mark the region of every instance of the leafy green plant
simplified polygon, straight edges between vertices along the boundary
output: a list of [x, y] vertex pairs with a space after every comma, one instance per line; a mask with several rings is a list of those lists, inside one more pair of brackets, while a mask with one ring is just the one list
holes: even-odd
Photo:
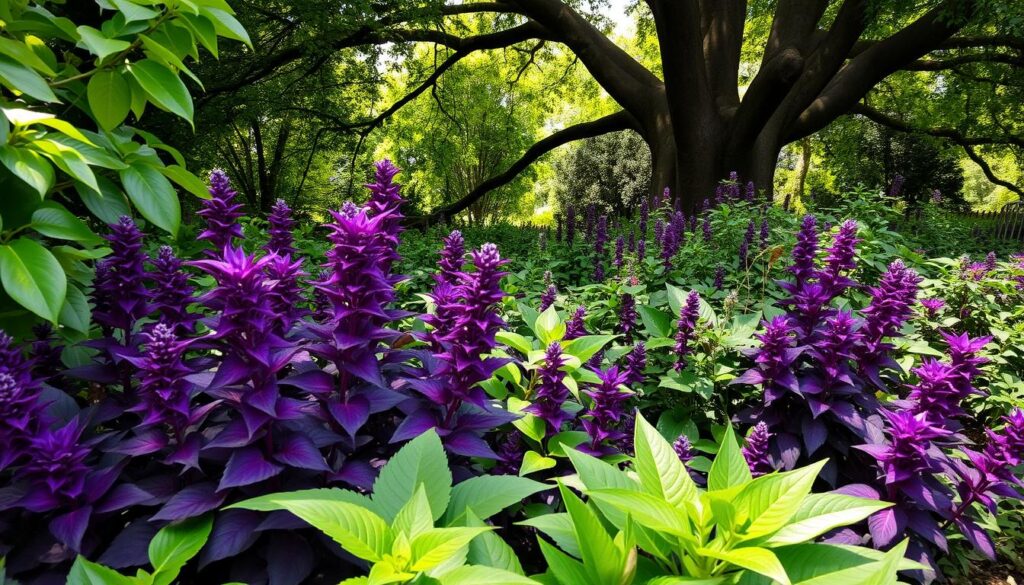
[[[560, 549], [541, 540], [541, 550], [549, 566], [550, 582], [566, 585], [601, 583], [663, 585], [690, 583], [712, 584], [796, 584], [855, 583], [863, 585], [896, 583], [896, 571], [919, 566], [903, 559], [906, 541], [886, 553], [855, 547], [821, 544], [812, 541], [834, 528], [857, 522], [890, 504], [844, 495], [810, 493], [822, 464], [753, 479], [732, 429], [728, 427], [708, 477], [708, 490], [698, 488], [670, 445], [642, 416], [637, 416], [632, 474], [582, 453], [568, 452], [578, 474], [560, 485], [567, 512], [524, 520], [554, 540]], [[572, 484], [588, 497], [586, 504], [567, 488]]]
[[91, 562], [81, 556], [77, 558], [68, 576], [67, 585], [169, 585], [176, 580], [182, 569], [203, 547], [210, 535], [213, 523], [212, 516], [209, 515], [166, 526], [158, 531], [149, 545], [148, 554], [153, 571], [138, 570], [135, 576], [126, 576], [114, 570], [99, 564]]
[[230, 507], [259, 511], [287, 510], [334, 539], [342, 548], [370, 565], [369, 575], [345, 580], [344, 585], [439, 582], [443, 585], [467, 585], [486, 582], [496, 585], [528, 585], [536, 582], [526, 577], [514, 551], [493, 532], [494, 528], [483, 523], [489, 517], [533, 494], [550, 487], [530, 479], [511, 476], [484, 476], [471, 478], [454, 486], [444, 450], [436, 432], [430, 430], [408, 443], [382, 468], [371, 496], [343, 489], [318, 489], [266, 495], [235, 504]]
[[80, 216], [86, 210], [103, 223], [114, 223], [134, 207], [148, 222], [174, 235], [180, 226], [180, 207], [175, 185], [200, 197], [209, 197], [202, 182], [186, 169], [183, 155], [150, 133], [127, 124], [130, 115], [139, 120], [149, 104], [192, 123], [194, 107], [181, 73], [203, 86], [185, 64], [186, 59], [198, 60], [200, 46], [217, 57], [219, 37], [251, 43], [225, 0], [149, 1], [134, 0], [96, 1], [96, 8], [105, 19], [98, 28], [77, 24], [62, 14], [63, 2], [31, 1], [0, 3], [0, 87], [0, 188], [5, 193], [0, 204], [0, 278], [7, 296], [0, 303], [5, 320], [26, 323], [27, 313], [85, 334], [89, 327], [89, 310], [82, 291], [92, 275], [84, 262], [104, 255], [103, 241]]

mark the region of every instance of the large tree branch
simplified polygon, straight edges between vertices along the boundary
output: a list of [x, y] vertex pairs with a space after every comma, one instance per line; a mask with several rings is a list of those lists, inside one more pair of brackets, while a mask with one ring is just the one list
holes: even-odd
[[774, 14], [770, 33], [766, 44], [761, 67], [764, 68], [781, 51], [791, 48], [795, 49], [802, 54], [808, 54], [809, 44], [814, 38], [818, 23], [829, 4], [828, 0], [779, 0]]
[[970, 146], [994, 144], [999, 145], [1012, 145], [1024, 148], [1024, 137], [1008, 135], [1004, 136], [968, 136], [956, 129], [936, 127], [930, 128], [922, 128], [913, 126], [899, 119], [880, 111], [865, 104], [859, 103], [852, 108], [851, 113], [862, 115], [875, 123], [901, 132], [921, 134], [948, 139], [962, 146]]
[[[963, 49], [978, 48], [1009, 48], [1024, 51], [1024, 38], [1010, 35], [997, 35], [995, 36], [957, 36], [946, 39], [933, 49], [938, 50]], [[871, 39], [861, 39], [855, 46], [849, 55], [853, 58], [883, 41]]]
[[1012, 183], [998, 177], [993, 171], [988, 163], [969, 145], [961, 145], [966, 154], [973, 162], [979, 166], [986, 177], [990, 182], [996, 185], [1002, 186], [1017, 194], [1022, 199], [1024, 199], [1024, 190]]
[[489, 178], [480, 183], [463, 198], [436, 211], [432, 215], [436, 217], [449, 218], [466, 209], [489, 192], [510, 182], [531, 164], [545, 154], [558, 147], [571, 142], [636, 127], [636, 122], [632, 115], [623, 110], [595, 120], [567, 127], [548, 136], [534, 144], [515, 162], [510, 167], [500, 174]]
[[738, 83], [739, 71], [747, 4], [746, 0], [700, 0], [700, 10], [707, 24], [703, 28], [703, 50], [710, 87], [716, 105], [720, 112], [732, 112], [739, 104]]
[[902, 70], [911, 71], [937, 71], [953, 69], [966, 64], [981, 63], [996, 63], [1007, 64], [1017, 67], [1024, 67], [1024, 56], [1004, 53], [976, 53], [972, 54], [957, 55], [946, 58], [920, 59], [913, 61], [901, 67]]
[[819, 130], [851, 108], [881, 80], [909, 63], [919, 59], [936, 48], [958, 31], [964, 22], [951, 20], [948, 12], [957, 7], [964, 7], [972, 11], [974, 7], [974, 0], [946, 0], [885, 40], [879, 42], [848, 62], [844, 68], [837, 73], [813, 102], [800, 113], [787, 137], [789, 141], [801, 138]]

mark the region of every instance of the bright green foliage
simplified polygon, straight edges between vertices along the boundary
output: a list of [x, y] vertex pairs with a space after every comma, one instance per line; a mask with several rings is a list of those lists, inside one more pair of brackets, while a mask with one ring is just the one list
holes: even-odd
[[[368, 576], [346, 580], [344, 584], [426, 583], [428, 578], [445, 585], [467, 585], [471, 583], [488, 583], [494, 585], [528, 585], [537, 583], [525, 576], [513, 550], [492, 532], [494, 528], [481, 521], [549, 486], [531, 480], [512, 476], [483, 476], [470, 479], [452, 487], [447, 457], [436, 433], [431, 429], [407, 444], [382, 468], [371, 497], [340, 489], [321, 489], [266, 495], [231, 506], [260, 511], [287, 510], [323, 532], [351, 554], [372, 564]], [[437, 527], [434, 522], [442, 518], [445, 522]]]
[[644, 583], [648, 585], [700, 584], [789, 584], [896, 583], [896, 571], [917, 567], [903, 558], [906, 542], [885, 554], [867, 549], [813, 543], [814, 539], [835, 528], [855, 523], [891, 504], [848, 496], [811, 494], [811, 487], [824, 462], [785, 473], [772, 473], [753, 480], [734, 433], [727, 428], [709, 475], [707, 491], [698, 487], [665, 438], [639, 414], [635, 431], [635, 452], [631, 474], [580, 452], [568, 453], [578, 473], [571, 483], [579, 485], [590, 500], [585, 503], [562, 485], [567, 513], [537, 517], [526, 522], [554, 540], [565, 552], [541, 540], [541, 548], [555, 582], [564, 585], [580, 583]]
[[89, 561], [80, 555], [72, 567], [67, 581], [67, 585], [169, 585], [173, 583], [186, 563], [198, 553], [206, 542], [212, 529], [213, 521], [211, 515], [166, 526], [155, 535], [148, 548], [148, 555], [153, 568], [152, 572], [139, 569], [136, 575], [131, 577], [125, 576], [114, 570]]
[[[70, 293], [87, 284], [90, 272], [70, 256], [81, 251], [92, 257], [103, 255], [102, 241], [87, 222], [73, 216], [58, 200], [73, 208], [80, 200], [98, 220], [108, 224], [129, 211], [129, 201], [148, 222], [175, 235], [180, 225], [180, 208], [175, 186], [205, 197], [201, 181], [184, 169], [182, 154], [156, 137], [129, 125], [131, 115], [138, 121], [149, 104], [191, 122], [194, 110], [190, 92], [179, 76], [183, 73], [201, 85], [183, 61], [198, 60], [200, 45], [216, 57], [218, 36], [250, 43], [225, 0], [163, 1], [136, 0], [96, 1], [95, 9], [104, 21], [98, 27], [79, 25], [63, 15], [61, 3], [36, 0], [0, 3], [0, 17], [4, 24], [0, 37], [0, 187], [0, 274], [6, 297], [0, 300], [0, 310], [8, 319], [26, 323], [25, 313], [81, 331], [87, 329]], [[43, 238], [67, 240], [64, 253], [56, 254]]]

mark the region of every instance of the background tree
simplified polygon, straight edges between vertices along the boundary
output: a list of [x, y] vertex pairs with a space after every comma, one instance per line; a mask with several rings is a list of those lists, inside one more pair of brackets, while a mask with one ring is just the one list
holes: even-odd
[[650, 152], [640, 135], [630, 129], [588, 139], [581, 142], [565, 156], [556, 161], [555, 167], [560, 180], [557, 193], [561, 209], [595, 203], [604, 208], [620, 212], [638, 205], [641, 197], [648, 195], [651, 190], [651, 161]]

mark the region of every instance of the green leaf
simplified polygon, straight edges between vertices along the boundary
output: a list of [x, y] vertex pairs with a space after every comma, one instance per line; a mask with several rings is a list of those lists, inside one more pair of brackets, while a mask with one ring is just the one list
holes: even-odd
[[484, 527], [465, 527], [433, 528], [417, 536], [411, 543], [412, 555], [412, 561], [410, 567], [411, 571], [425, 571], [440, 565], [459, 553], [465, 547], [477, 536], [494, 528], [485, 525]]
[[150, 543], [148, 549], [149, 559], [154, 568], [154, 585], [168, 585], [176, 578], [182, 567], [193, 557], [197, 554], [206, 542], [211, 532], [213, 519], [211, 514], [203, 517], [190, 519], [183, 522], [169, 525], [159, 530]]
[[131, 0], [108, 0], [124, 15], [126, 23], [152, 19], [157, 17], [161, 14], [155, 10], [133, 3]]
[[67, 585], [136, 585], [132, 578], [124, 576], [112, 569], [89, 561], [82, 556], [78, 556], [69, 573], [66, 581]]
[[535, 472], [555, 467], [558, 464], [556, 460], [542, 455], [531, 450], [524, 453], [523, 458], [519, 472], [519, 476], [524, 476]]
[[881, 510], [891, 506], [891, 503], [840, 494], [810, 494], [805, 498], [800, 507], [787, 524], [768, 539], [767, 545], [776, 546], [807, 542], [835, 528], [856, 523]]
[[646, 305], [639, 305], [637, 308], [648, 335], [652, 337], [658, 337], [667, 338], [671, 330], [671, 316], [662, 311]]
[[555, 513], [538, 516], [521, 521], [516, 524], [532, 527], [551, 538], [564, 551], [577, 558], [581, 556], [580, 546], [576, 536], [572, 520], [567, 513]]
[[666, 288], [669, 305], [673, 316], [678, 316], [684, 304], [685, 304], [688, 293], [677, 287], [669, 283], [666, 283]]
[[638, 413], [635, 426], [635, 456], [634, 465], [644, 491], [668, 502], [681, 512], [700, 515], [700, 504], [697, 488], [684, 464], [680, 461], [673, 448], [666, 439]]
[[596, 514], [570, 490], [560, 483], [559, 488], [562, 499], [573, 525], [576, 539], [579, 544], [584, 568], [590, 578], [590, 583], [619, 583], [626, 570], [625, 561]]
[[683, 513], [664, 500], [650, 494], [621, 489], [603, 489], [601, 490], [587, 490], [587, 495], [598, 502], [612, 506], [627, 514], [642, 526], [681, 537], [688, 538], [694, 536], [684, 513]]
[[[484, 565], [521, 575], [525, 574], [514, 550], [499, 536], [492, 531], [481, 534], [470, 542], [467, 558], [467, 562], [476, 565]], [[465, 520], [465, 525], [471, 527], [481, 527], [486, 526], [471, 509], [466, 511]]]
[[426, 497], [425, 487], [420, 484], [413, 496], [398, 512], [392, 525], [392, 532], [396, 534], [401, 532], [411, 539], [434, 527], [429, 502]]
[[67, 280], [63, 269], [52, 253], [34, 240], [22, 237], [0, 247], [0, 278], [8, 295], [19, 304], [38, 316], [55, 323], [65, 299], [67, 287]]
[[207, 17], [213, 24], [218, 35], [227, 38], [240, 41], [247, 45], [251, 50], [253, 47], [250, 38], [242, 25], [232, 16], [226, 11], [211, 7], [201, 7], [200, 14]]
[[74, 185], [79, 196], [90, 212], [105, 223], [109, 224], [117, 222], [121, 216], [131, 216], [131, 209], [124, 194], [116, 184], [108, 178], [101, 175], [96, 178], [101, 190], [95, 191], [79, 182]]
[[89, 26], [84, 25], [76, 27], [80, 37], [80, 45], [88, 50], [95, 55], [101, 61], [110, 55], [127, 50], [132, 45], [127, 41], [108, 38], [103, 32]]
[[536, 493], [549, 489], [551, 486], [526, 478], [507, 475], [487, 475], [471, 478], [461, 482], [452, 489], [446, 516], [446, 524], [451, 525], [463, 517], [467, 509], [471, 509], [479, 518], [484, 520]]
[[179, 77], [169, 69], [155, 60], [145, 59], [126, 66], [129, 72], [148, 95], [150, 100], [159, 107], [183, 118], [192, 124], [194, 109], [191, 97], [186, 87]]
[[203, 84], [199, 78], [190, 70], [185, 65], [179, 57], [172, 51], [155, 40], [141, 33], [139, 37], [142, 41], [143, 45], [147, 51], [147, 56], [160, 62], [173, 70], [178, 70], [185, 73], [199, 85], [201, 89], [205, 89]]
[[698, 549], [698, 554], [727, 562], [738, 567], [746, 569], [770, 578], [783, 585], [792, 585], [785, 569], [778, 558], [771, 550], [757, 547], [744, 547], [730, 550], [721, 551], [704, 548]]
[[207, 187], [204, 182], [180, 165], [169, 165], [159, 168], [159, 172], [191, 193], [202, 199], [210, 199], [210, 194]]
[[368, 496], [355, 492], [338, 488], [319, 488], [264, 495], [239, 502], [226, 507], [226, 509], [238, 508], [266, 512], [285, 510], [288, 502], [293, 500], [306, 501], [320, 501], [327, 505], [333, 502], [341, 502], [363, 507], [378, 513], [376, 506]]
[[13, 174], [33, 188], [41, 198], [45, 196], [53, 186], [55, 182], [55, 173], [52, 166], [43, 156], [32, 150], [2, 144], [0, 148], [0, 160]]
[[582, 362], [586, 362], [615, 338], [613, 335], [587, 335], [572, 340], [566, 343], [563, 347], [563, 351], [568, 354], [576, 357]]
[[48, 237], [92, 244], [97, 244], [104, 241], [90, 229], [87, 224], [70, 212], [60, 204], [52, 201], [47, 201], [32, 214], [32, 227], [38, 232]]
[[0, 81], [8, 88], [25, 94], [40, 101], [54, 103], [60, 101], [52, 91], [44, 78], [35, 71], [4, 54], [0, 54]]
[[498, 342], [506, 345], [524, 354], [526, 354], [533, 349], [532, 345], [528, 339], [516, 333], [509, 331], [500, 331], [496, 333], [495, 337]]
[[52, 139], [45, 138], [30, 143], [31, 147], [48, 157], [60, 170], [91, 188], [95, 190], [99, 190], [97, 179], [82, 154], [75, 149]]
[[431, 507], [433, 521], [440, 519], [448, 505], [451, 492], [452, 478], [448, 465], [447, 458], [440, 440], [435, 431], [431, 429], [412, 440], [399, 450], [381, 470], [373, 488], [373, 500], [381, 512], [383, 517], [390, 520], [413, 494], [420, 483], [424, 484]]
[[533, 330], [544, 346], [546, 346], [555, 341], [560, 341], [564, 337], [566, 329], [565, 323], [562, 321], [553, 305], [540, 314], [534, 324]]
[[[814, 543], [799, 544], [775, 549], [776, 554], [794, 585], [863, 585], [868, 582], [883, 569], [881, 562], [885, 560], [887, 553], [859, 547], [843, 546]], [[903, 558], [898, 560], [898, 569], [903, 570], [915, 570], [923, 567]], [[889, 583], [895, 583], [895, 568], [888, 572], [890, 579]], [[754, 579], [744, 579], [739, 582], [745, 584]]]
[[735, 499], [733, 503], [737, 510], [744, 514], [748, 523], [743, 533], [744, 540], [754, 539], [771, 534], [786, 525], [800, 507], [805, 497], [810, 493], [813, 483], [828, 460], [824, 459], [808, 466], [788, 472], [765, 475], [750, 481]]
[[744, 484], [752, 480], [750, 469], [742, 453], [734, 431], [731, 425], [727, 425], [720, 449], [713, 462], [708, 479], [708, 489], [712, 491], [726, 489], [733, 486]]
[[181, 214], [179, 201], [172, 185], [156, 168], [142, 163], [134, 163], [128, 168], [119, 172], [123, 184], [128, 196], [144, 218], [173, 235], [176, 235], [180, 225]]
[[385, 520], [370, 510], [361, 506], [341, 501], [326, 501], [322, 499], [289, 499], [281, 501], [282, 507], [323, 532], [334, 540], [344, 549], [358, 558], [373, 562], [379, 561], [390, 551], [392, 536]]
[[69, 283], [67, 289], [66, 298], [59, 315], [59, 322], [60, 324], [80, 332], [85, 333], [89, 333], [90, 323], [91, 311], [86, 297], [79, 288]]
[[131, 105], [131, 88], [120, 72], [113, 70], [101, 70], [92, 76], [87, 86], [87, 98], [91, 112], [103, 130], [111, 130], [121, 124], [128, 115]]
[[541, 551], [548, 565], [550, 571], [554, 574], [560, 585], [573, 585], [591, 583], [583, 566], [580, 562], [570, 557], [549, 544], [544, 539], [538, 539]]
[[53, 68], [42, 59], [28, 46], [25, 43], [4, 37], [0, 37], [0, 53], [9, 57], [14, 61], [20, 63], [27, 65], [47, 76], [55, 76], [56, 73]]
[[540, 585], [537, 581], [516, 573], [487, 566], [467, 565], [455, 569], [441, 576], [439, 580], [442, 585]]

